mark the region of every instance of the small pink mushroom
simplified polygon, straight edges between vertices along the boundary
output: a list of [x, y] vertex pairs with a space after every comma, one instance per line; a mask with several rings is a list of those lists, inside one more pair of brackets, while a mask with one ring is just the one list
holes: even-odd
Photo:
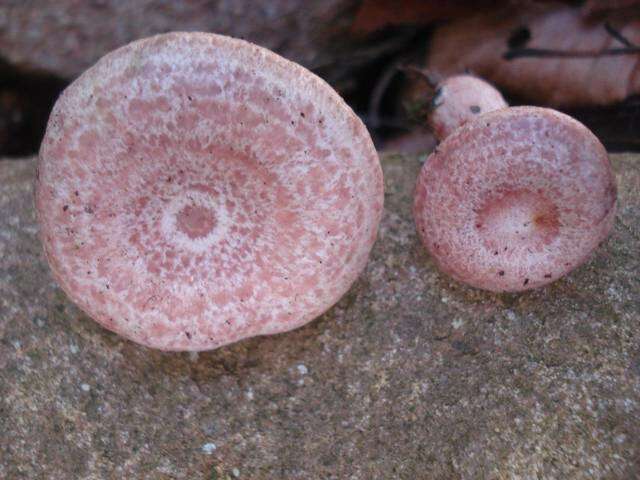
[[439, 83], [436, 88], [432, 103], [433, 109], [429, 117], [429, 123], [435, 135], [440, 141], [447, 137], [456, 129], [468, 121], [474, 120], [478, 115], [499, 109], [508, 107], [508, 105], [499, 91], [487, 82], [471, 75], [460, 75], [450, 77]]
[[141, 344], [165, 350], [206, 350], [249, 337], [286, 331], [305, 324], [330, 308], [348, 289], [365, 265], [376, 235], [383, 202], [382, 176], [377, 154], [364, 126], [333, 89], [309, 71], [268, 51], [243, 41], [207, 33], [172, 33], [136, 41], [105, 56], [64, 91], [53, 110], [40, 153], [36, 198], [44, 250], [56, 279], [73, 301], [103, 326]]
[[616, 185], [605, 149], [587, 128], [568, 116], [550, 109], [531, 107], [512, 107], [484, 114], [457, 129], [439, 145], [423, 166], [416, 187], [414, 214], [419, 235], [438, 266], [457, 280], [491, 291], [517, 291], [542, 286], [557, 279], [581, 264], [608, 234], [613, 224], [616, 199]]

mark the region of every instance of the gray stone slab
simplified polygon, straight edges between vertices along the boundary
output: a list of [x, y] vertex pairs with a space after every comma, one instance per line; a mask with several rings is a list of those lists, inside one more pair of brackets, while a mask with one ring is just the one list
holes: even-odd
[[491, 294], [460, 285], [438, 272], [418, 242], [411, 216], [412, 190], [420, 164], [416, 157], [386, 156], [383, 161], [386, 179], [386, 210], [371, 261], [355, 286], [327, 315], [294, 332], [246, 341], [200, 355], [167, 353], [145, 349], [104, 330], [73, 306], [52, 281], [38, 241], [32, 202], [33, 160], [0, 162], [0, 479], [100, 479], [113, 478], [160, 479], [286, 478], [295, 479], [433, 479], [582, 478], [630, 479], [640, 477], [640, 155], [612, 156], [619, 185], [619, 207], [614, 232], [586, 265], [546, 288], [521, 294]]

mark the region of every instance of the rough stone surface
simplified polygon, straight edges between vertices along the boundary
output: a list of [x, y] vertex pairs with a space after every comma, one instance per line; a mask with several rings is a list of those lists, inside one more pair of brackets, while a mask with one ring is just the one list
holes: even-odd
[[369, 479], [373, 478], [502, 479], [518, 478], [629, 479], [640, 476], [640, 280], [640, 156], [620, 155], [612, 157], [619, 188], [619, 205], [613, 233], [588, 262], [568, 276], [544, 288], [521, 294], [492, 294], [466, 287], [439, 273], [420, 244], [411, 219], [412, 191], [420, 165], [418, 159], [388, 156], [382, 161], [386, 176], [386, 209], [374, 253], [362, 277], [340, 303], [317, 321], [287, 334], [249, 340], [208, 353], [174, 354], [147, 350], [104, 330], [79, 312], [53, 283], [37, 240], [32, 201], [33, 161], [0, 162], [0, 444], [0, 478], [274, 479]]
[[0, 4], [0, 55], [9, 62], [20, 67], [51, 73], [64, 78], [74, 78], [106, 53], [135, 39], [169, 31], [207, 31], [243, 38], [276, 51], [297, 62], [314, 67], [335, 61], [341, 54], [334, 48], [329, 48], [338, 32], [344, 33], [350, 26], [353, 14], [348, 14], [357, 2], [353, 0], [214, 0], [179, 2], [168, 0], [140, 0], [133, 2], [117, 0], [94, 0], [88, 1], [66, 0], [36, 0], [32, 1], [8, 0]]

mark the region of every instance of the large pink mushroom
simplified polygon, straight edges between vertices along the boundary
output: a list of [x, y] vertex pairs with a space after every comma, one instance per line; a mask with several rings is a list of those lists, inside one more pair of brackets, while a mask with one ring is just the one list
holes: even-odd
[[491, 291], [518, 291], [542, 286], [559, 278], [582, 263], [608, 234], [613, 224], [616, 199], [616, 187], [605, 148], [587, 128], [568, 116], [550, 109], [534, 107], [510, 107], [483, 114], [454, 130], [436, 149], [426, 162], [419, 176], [415, 194], [414, 215], [420, 237], [438, 266], [457, 280]]
[[73, 301], [103, 326], [141, 344], [165, 350], [207, 350], [248, 337], [286, 331], [305, 324], [330, 308], [348, 289], [365, 265], [376, 234], [383, 203], [382, 175], [377, 155], [366, 128], [333, 89], [309, 71], [264, 49], [243, 41], [206, 33], [170, 33], [134, 42], [107, 55], [66, 89], [53, 109], [41, 149], [36, 193], [37, 209], [45, 252], [56, 280]]

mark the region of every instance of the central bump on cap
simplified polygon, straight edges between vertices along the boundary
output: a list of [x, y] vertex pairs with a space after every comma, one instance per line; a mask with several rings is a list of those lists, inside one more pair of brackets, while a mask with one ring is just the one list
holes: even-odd
[[510, 250], [523, 248], [532, 252], [542, 250], [544, 246], [550, 244], [557, 235], [559, 230], [558, 209], [554, 204], [542, 195], [523, 189], [503, 192], [487, 200], [482, 208], [478, 213], [476, 227], [481, 235], [486, 246], [490, 249], [501, 251], [506, 247]]
[[187, 205], [181, 209], [177, 216], [177, 228], [191, 239], [201, 238], [207, 236], [214, 228], [216, 224], [214, 213], [211, 209], [203, 206], [193, 205]]

